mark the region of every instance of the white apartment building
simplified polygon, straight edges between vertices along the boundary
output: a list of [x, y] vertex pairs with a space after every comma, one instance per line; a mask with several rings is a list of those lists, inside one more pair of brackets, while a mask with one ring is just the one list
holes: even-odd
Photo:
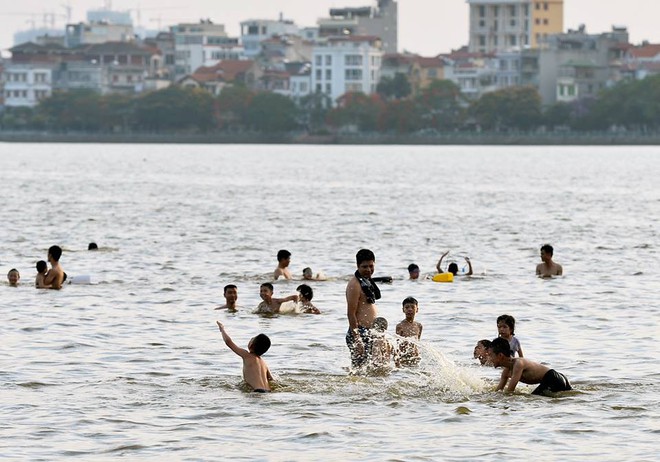
[[238, 46], [238, 40], [228, 37], [224, 25], [212, 23], [209, 19], [198, 23], [181, 23], [170, 28], [174, 40], [175, 54], [175, 75], [176, 79], [192, 73], [197, 69], [209, 62], [216, 62], [224, 56], [233, 55], [227, 51], [227, 46]]
[[52, 68], [46, 65], [32, 64], [15, 64], [6, 62], [4, 72], [4, 93], [5, 105], [9, 107], [34, 107], [38, 105], [41, 100], [47, 98], [52, 94]]
[[81, 23], [75, 24], [67, 24], [65, 32], [65, 47], [72, 48], [87, 44], [99, 44], [109, 42], [127, 42], [132, 41], [136, 38], [132, 24], [89, 23]]
[[243, 45], [245, 55], [248, 59], [252, 59], [261, 53], [261, 42], [274, 36], [279, 36], [300, 35], [300, 28], [292, 21], [281, 18], [278, 20], [248, 20], [240, 23], [241, 29], [241, 44]]
[[380, 72], [383, 53], [381, 40], [377, 37], [352, 35], [343, 37], [331, 37], [324, 42], [315, 45], [312, 52], [311, 91], [323, 93], [329, 96], [334, 103], [341, 96], [348, 92], [360, 92], [371, 94], [376, 92], [376, 86], [380, 79]]

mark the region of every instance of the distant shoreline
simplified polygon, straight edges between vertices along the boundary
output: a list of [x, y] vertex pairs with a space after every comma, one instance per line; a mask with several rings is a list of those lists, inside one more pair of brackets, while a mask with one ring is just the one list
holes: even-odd
[[0, 132], [0, 142], [17, 143], [90, 143], [145, 144], [300, 144], [337, 145], [551, 145], [644, 145], [651, 146], [660, 145], [660, 133], [599, 132], [595, 133], [472, 133], [466, 132], [428, 135], [352, 134], [323, 135], [291, 134], [274, 135], [249, 133], [232, 134], [228, 133], [202, 134], [150, 134], [146, 133], [116, 134], [61, 133], [39, 132]]

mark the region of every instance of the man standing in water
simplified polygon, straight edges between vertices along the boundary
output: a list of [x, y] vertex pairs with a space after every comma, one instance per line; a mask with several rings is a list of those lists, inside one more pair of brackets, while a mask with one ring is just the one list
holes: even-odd
[[56, 289], [61, 289], [64, 278], [64, 271], [60, 265], [59, 260], [63, 251], [59, 246], [55, 245], [48, 248], [48, 261], [51, 265], [51, 268], [46, 275], [44, 279], [44, 285], [49, 288]]
[[540, 277], [547, 278], [555, 276], [561, 276], [563, 273], [563, 269], [561, 265], [553, 261], [553, 248], [550, 244], [546, 244], [541, 247], [540, 252], [540, 256], [542, 263], [538, 264], [536, 268], [536, 275]]
[[377, 316], [376, 300], [381, 298], [380, 290], [371, 278], [375, 269], [375, 257], [373, 252], [367, 249], [362, 249], [356, 253], [357, 270], [349, 282], [346, 289], [347, 315], [349, 326], [345, 339], [351, 355], [352, 368], [356, 368], [365, 365], [368, 359], [370, 346], [370, 330], [374, 320]]

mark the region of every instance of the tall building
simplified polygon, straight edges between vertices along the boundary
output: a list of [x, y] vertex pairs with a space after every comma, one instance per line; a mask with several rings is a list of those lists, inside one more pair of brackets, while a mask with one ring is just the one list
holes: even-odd
[[377, 7], [337, 8], [330, 9], [330, 18], [323, 18], [318, 20], [319, 32], [319, 37], [332, 37], [353, 35], [378, 37], [382, 41], [383, 53], [397, 53], [398, 45], [398, 6], [395, 0], [377, 0]]
[[563, 31], [563, 8], [564, 0], [467, 0], [470, 9], [469, 20], [469, 51], [489, 53], [515, 49], [538, 48], [549, 35], [558, 34]]
[[203, 20], [198, 23], [181, 23], [170, 28], [173, 35], [175, 50], [175, 78], [178, 79], [186, 75], [191, 74], [198, 68], [206, 64], [210, 60], [214, 60], [214, 53], [222, 53], [228, 45], [238, 46], [238, 39], [228, 37], [223, 24], [215, 24], [209, 20]]
[[300, 31], [297, 25], [292, 21], [283, 19], [281, 16], [279, 20], [248, 20], [240, 23], [241, 29], [241, 42], [244, 48], [244, 53], [247, 58], [253, 58], [260, 54], [262, 50], [261, 42], [275, 36], [280, 36], [299, 35]]

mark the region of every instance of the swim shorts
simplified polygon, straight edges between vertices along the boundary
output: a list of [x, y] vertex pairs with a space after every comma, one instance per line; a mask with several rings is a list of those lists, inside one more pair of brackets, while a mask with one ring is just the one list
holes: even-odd
[[551, 368], [544, 376], [540, 384], [532, 393], [535, 395], [541, 395], [547, 392], [556, 392], [572, 390], [572, 387], [568, 379], [562, 374]]
[[271, 392], [271, 390], [261, 389], [254, 389], [253, 392], [258, 393], [267, 393]]
[[355, 342], [354, 339], [354, 335], [349, 327], [346, 336], [346, 343], [349, 349], [351, 356], [352, 367], [356, 368], [360, 367], [366, 363], [370, 352], [371, 344], [371, 340], [370, 329], [359, 326], [358, 331], [364, 347], [364, 354], [357, 354], [354, 347]]

